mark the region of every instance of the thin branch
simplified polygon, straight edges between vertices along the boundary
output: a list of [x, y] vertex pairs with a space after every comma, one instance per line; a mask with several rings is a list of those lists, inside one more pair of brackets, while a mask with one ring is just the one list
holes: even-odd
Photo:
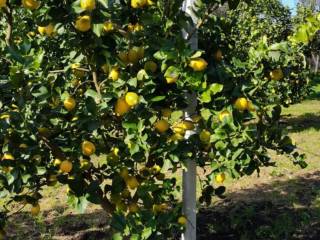
[[[52, 74], [57, 73], [64, 73], [67, 71], [63, 69], [60, 70], [57, 70], [49, 71], [49, 73], [54, 73]], [[77, 70], [85, 72], [90, 72], [90, 70], [89, 69], [81, 68], [73, 68], [73, 70]]]
[[9, 4], [7, 4], [7, 6], [4, 10], [5, 15], [6, 15], [8, 27], [7, 25], [7, 31], [5, 40], [8, 47], [9, 45], [10, 47], [12, 40], [13, 25], [13, 21], [12, 10]]
[[95, 86], [97, 92], [101, 101], [102, 98], [101, 91], [100, 87], [98, 83], [97, 73], [96, 70], [93, 70], [92, 72], [93, 82]]

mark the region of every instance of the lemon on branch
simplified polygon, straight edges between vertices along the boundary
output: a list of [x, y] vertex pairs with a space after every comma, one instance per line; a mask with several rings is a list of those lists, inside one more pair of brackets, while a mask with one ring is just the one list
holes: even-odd
[[131, 107], [133, 107], [139, 103], [139, 98], [138, 94], [137, 94], [133, 92], [128, 92], [125, 96], [125, 100], [127, 104]]
[[81, 145], [82, 153], [82, 154], [86, 156], [90, 156], [94, 154], [96, 150], [96, 148], [94, 144], [91, 142], [86, 140], [84, 141], [83, 141]]
[[71, 111], [75, 109], [76, 105], [76, 102], [74, 98], [73, 97], [69, 97], [65, 99], [64, 103], [64, 107], [65, 107], [67, 111]]
[[134, 8], [142, 8], [147, 5], [148, 1], [146, 0], [131, 0], [131, 7]]
[[215, 181], [220, 184], [224, 182], [226, 177], [224, 173], [220, 173], [215, 176]]
[[156, 122], [154, 126], [157, 131], [157, 132], [162, 133], [166, 132], [170, 127], [169, 123], [165, 120], [160, 120]]
[[103, 27], [104, 31], [108, 33], [109, 32], [111, 32], [115, 30], [115, 26], [114, 23], [110, 22], [112, 21], [108, 21], [104, 23]]
[[249, 102], [246, 98], [240, 97], [242, 98], [239, 98], [236, 100], [234, 105], [236, 109], [238, 109], [240, 111], [244, 111], [248, 109], [248, 106]]
[[117, 116], [122, 116], [127, 113], [130, 109], [130, 105], [128, 105], [128, 104], [124, 98], [119, 98], [116, 103], [115, 108], [115, 112]]
[[5, 7], [6, 7], [7, 0], [0, 0], [0, 8]]
[[40, 207], [39, 203], [36, 203], [32, 206], [30, 211], [32, 216], [36, 216], [39, 215], [40, 211]]
[[60, 167], [59, 167], [61, 172], [66, 173], [70, 173], [72, 170], [73, 166], [72, 162], [69, 161], [69, 160], [65, 160], [61, 162]]
[[6, 153], [2, 156], [2, 160], [15, 160], [15, 157], [10, 153]]
[[181, 216], [177, 219], [179, 220], [177, 221], [180, 225], [185, 226], [187, 222], [187, 218], [185, 216]]
[[211, 133], [207, 130], [203, 129], [205, 130], [202, 130], [199, 136], [201, 142], [205, 143], [209, 143], [210, 141]]
[[22, 3], [23, 7], [24, 7], [30, 10], [34, 10], [38, 8], [40, 5], [40, 3], [38, 1], [34, 0], [22, 0]]
[[96, 6], [96, 1], [94, 0], [81, 0], [80, 3], [80, 7], [85, 10], [90, 11], [94, 10]]
[[276, 69], [272, 71], [271, 70], [270, 75], [271, 79], [275, 81], [279, 81], [279, 80], [283, 79], [284, 75], [282, 69]]
[[155, 62], [151, 61], [147, 61], [144, 65], [144, 70], [148, 72], [155, 73], [157, 70], [157, 64]]
[[79, 16], [76, 20], [75, 24], [75, 28], [80, 31], [83, 32], [89, 31], [91, 28], [91, 17], [89, 15], [85, 15], [83, 16]]
[[206, 69], [208, 65], [208, 63], [202, 58], [195, 58], [197, 59], [192, 59], [189, 64], [189, 65], [193, 70], [199, 72], [197, 71], [202, 71]]
[[118, 68], [117, 67], [113, 67], [110, 71], [109, 76], [108, 74], [108, 78], [114, 81], [117, 81], [119, 79], [120, 73]]

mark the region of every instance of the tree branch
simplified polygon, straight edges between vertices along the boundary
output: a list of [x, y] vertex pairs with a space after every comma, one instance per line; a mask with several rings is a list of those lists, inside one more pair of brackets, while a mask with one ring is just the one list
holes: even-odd
[[93, 82], [95, 86], [95, 87], [101, 101], [102, 98], [100, 86], [99, 86], [97, 78], [97, 74], [96, 70], [93, 70], [92, 72]]

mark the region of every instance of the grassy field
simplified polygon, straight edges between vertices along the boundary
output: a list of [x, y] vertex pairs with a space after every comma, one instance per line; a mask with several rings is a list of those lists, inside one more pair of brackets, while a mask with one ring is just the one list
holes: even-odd
[[[283, 115], [284, 126], [297, 144], [301, 153], [306, 153], [308, 166], [305, 170], [293, 165], [290, 161], [284, 157], [271, 153], [277, 164], [275, 168], [265, 168], [257, 179], [257, 175], [245, 177], [237, 181], [228, 180], [226, 184], [227, 189], [226, 198], [222, 200], [216, 199], [211, 208], [200, 208], [198, 216], [198, 231], [199, 239], [208, 240], [238, 239], [242, 240], [251, 239], [259, 239], [263, 240], [272, 239], [278, 240], [289, 239], [320, 239], [320, 133], [320, 83], [314, 87], [315, 92], [308, 100], [284, 110]], [[23, 239], [53, 239], [60, 240], [111, 239], [108, 235], [108, 217], [98, 207], [90, 205], [85, 214], [80, 214], [67, 206], [66, 189], [58, 186], [52, 189], [48, 189], [43, 192], [44, 198], [41, 202], [42, 214], [35, 219], [31, 218], [27, 211], [12, 215], [9, 220], [7, 231], [10, 239], [18, 240]]]

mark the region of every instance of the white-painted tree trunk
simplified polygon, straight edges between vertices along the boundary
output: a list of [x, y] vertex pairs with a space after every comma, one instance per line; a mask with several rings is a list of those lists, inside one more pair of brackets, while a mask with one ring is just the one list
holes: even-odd
[[[183, 171], [183, 213], [187, 219], [186, 229], [182, 236], [182, 240], [196, 240], [196, 216], [197, 212], [196, 203], [196, 164], [195, 160], [191, 159], [186, 159], [186, 170]], [[183, 4], [183, 10], [193, 18], [194, 26], [190, 26], [189, 29], [185, 29], [183, 35], [184, 39], [188, 39], [188, 33], [192, 32], [192, 30], [196, 24], [198, 20], [191, 10], [194, 5], [195, 0], [185, 0]], [[188, 119], [195, 113], [197, 104], [197, 99], [195, 94], [186, 93], [186, 99], [188, 99], [188, 106], [185, 110], [185, 118]], [[194, 34], [190, 40], [190, 45], [195, 51], [198, 47], [198, 41], [197, 34]], [[193, 131], [187, 131], [186, 138], [188, 138], [196, 132]]]

